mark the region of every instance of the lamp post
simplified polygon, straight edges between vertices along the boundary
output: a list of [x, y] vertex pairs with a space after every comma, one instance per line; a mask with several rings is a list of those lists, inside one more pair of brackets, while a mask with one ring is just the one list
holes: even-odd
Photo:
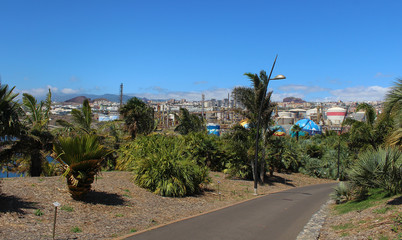
[[338, 144], [338, 148], [337, 165], [337, 181], [341, 180], [340, 179], [340, 149], [341, 139], [341, 135], [343, 130], [344, 124], [344, 122], [348, 113], [349, 107], [350, 106], [348, 106], [345, 113], [341, 126], [340, 132], [339, 135]]
[[280, 80], [285, 79], [287, 78], [283, 75], [278, 75], [275, 77], [271, 79], [271, 76], [278, 56], [277, 54], [276, 56], [272, 66], [271, 70], [266, 83], [263, 87], [263, 96], [261, 101], [259, 110], [258, 115], [256, 133], [255, 153], [254, 166], [254, 195], [258, 195], [257, 192], [257, 182], [258, 170], [257, 172], [258, 166], [258, 155], [259, 137], [259, 133], [261, 121], [262, 109], [265, 97], [266, 97], [266, 93], [268, 86], [270, 80]]

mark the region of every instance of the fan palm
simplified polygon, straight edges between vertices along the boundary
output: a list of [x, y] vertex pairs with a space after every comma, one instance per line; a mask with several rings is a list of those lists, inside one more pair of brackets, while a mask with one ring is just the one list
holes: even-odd
[[72, 198], [78, 200], [83, 198], [90, 190], [95, 176], [100, 170], [101, 162], [106, 155], [111, 152], [107, 149], [99, 144], [97, 136], [85, 134], [81, 136], [69, 137], [59, 137], [58, 141], [55, 143], [53, 149], [56, 160], [61, 163], [65, 171], [63, 175], [67, 178], [67, 184]]

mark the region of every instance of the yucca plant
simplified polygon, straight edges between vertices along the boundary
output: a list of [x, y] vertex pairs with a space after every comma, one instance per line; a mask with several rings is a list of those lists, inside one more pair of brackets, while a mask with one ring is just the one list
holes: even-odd
[[67, 184], [72, 198], [78, 200], [82, 199], [90, 190], [95, 176], [100, 170], [101, 162], [105, 156], [111, 152], [111, 151], [99, 144], [97, 136], [85, 134], [86, 135], [71, 137], [60, 137], [54, 144], [53, 150], [57, 161], [61, 163], [65, 171], [63, 175], [67, 178]]

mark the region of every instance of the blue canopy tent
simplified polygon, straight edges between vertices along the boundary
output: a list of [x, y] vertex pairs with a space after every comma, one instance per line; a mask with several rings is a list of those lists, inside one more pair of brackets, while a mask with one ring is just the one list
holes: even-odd
[[[322, 134], [322, 130], [320, 126], [315, 123], [315, 122], [311, 120], [306, 118], [307, 119], [302, 119], [295, 123], [295, 125], [301, 126], [302, 132], [299, 132], [299, 136], [304, 136], [306, 132], [307, 133], [310, 135]], [[290, 132], [290, 133], [293, 138], [296, 134], [295, 132], [291, 131]]]

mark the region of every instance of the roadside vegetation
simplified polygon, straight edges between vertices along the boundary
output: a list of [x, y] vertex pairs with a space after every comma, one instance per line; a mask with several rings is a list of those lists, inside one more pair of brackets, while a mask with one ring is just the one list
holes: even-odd
[[[155, 131], [158, 123], [154, 116], [154, 110], [141, 100], [135, 97], [129, 100], [120, 111], [123, 120], [104, 123], [95, 123], [89, 100], [84, 101], [81, 109], [72, 111], [72, 122], [61, 120], [57, 121], [58, 127], [54, 129], [49, 128], [51, 101], [50, 89], [45, 101], [38, 102], [33, 96], [23, 93], [22, 102], [17, 101], [18, 94], [13, 93], [14, 88], [4, 84], [0, 85], [0, 163], [3, 170], [24, 174], [28, 176], [44, 176], [63, 175], [66, 179], [71, 196], [74, 200], [82, 200], [89, 191], [98, 172], [102, 170], [120, 170], [133, 172], [133, 183], [158, 195], [172, 197], [182, 197], [199, 194], [211, 183], [209, 171], [221, 172], [228, 178], [248, 180], [256, 179], [260, 185], [264, 185], [276, 173], [301, 173], [318, 178], [336, 179], [343, 180], [335, 190], [333, 197], [339, 205], [336, 209], [340, 213], [363, 210], [385, 201], [402, 193], [402, 155], [401, 151], [402, 127], [402, 79], [397, 80], [387, 96], [383, 111], [378, 115], [371, 105], [364, 103], [357, 105], [357, 109], [366, 111], [364, 121], [346, 120], [343, 124], [351, 129], [340, 135], [330, 131], [317, 135], [300, 134], [301, 129], [294, 125], [295, 137], [285, 136], [276, 136], [272, 114], [276, 104], [271, 101], [272, 92], [264, 94], [268, 81], [266, 73], [262, 70], [259, 75], [249, 73], [245, 74], [251, 81], [251, 87], [238, 87], [232, 92], [246, 109], [236, 109], [237, 113], [249, 120], [249, 129], [239, 125], [235, 125], [221, 137], [207, 134], [205, 122], [201, 116], [192, 114], [185, 109], [180, 109], [176, 126], [172, 130], [162, 131]], [[255, 141], [258, 112], [263, 102], [258, 158], [256, 166], [254, 161], [256, 145]], [[401, 235], [400, 210], [392, 231]], [[382, 212], [395, 211], [393, 207], [385, 207], [375, 210], [378, 214]], [[345, 224], [334, 229], [351, 229], [357, 223]], [[77, 232], [81, 230], [77, 227], [70, 231]]]
[[[127, 170], [133, 172], [135, 183], [159, 195], [178, 197], [196, 194], [202, 191], [202, 186], [208, 183], [208, 170], [219, 171], [232, 178], [249, 179], [256, 178], [260, 185], [264, 185], [267, 176], [272, 176], [276, 172], [298, 172], [319, 178], [339, 179], [349, 181], [347, 196], [339, 195], [340, 202], [361, 197], [371, 188], [382, 188], [390, 194], [401, 194], [402, 179], [401, 168], [401, 90], [402, 80], [398, 80], [387, 96], [383, 112], [377, 116], [373, 107], [365, 103], [359, 104], [356, 109], [365, 110], [365, 118], [362, 122], [349, 120], [345, 121], [343, 125], [351, 127], [349, 131], [340, 135], [330, 131], [321, 135], [309, 136], [299, 136], [300, 129], [293, 127], [297, 137], [276, 137], [272, 114], [276, 104], [271, 101], [272, 92], [262, 93], [268, 81], [265, 72], [261, 70], [260, 74], [245, 74], [251, 81], [251, 87], [239, 87], [234, 89], [233, 93], [246, 109], [236, 109], [238, 114], [249, 119], [250, 128], [246, 129], [240, 125], [234, 125], [229, 132], [220, 137], [207, 134], [204, 121], [201, 116], [191, 114], [185, 109], [181, 109], [174, 131], [156, 132], [157, 122], [152, 108], [138, 98], [131, 98], [120, 111], [123, 120], [105, 123], [94, 123], [92, 111], [88, 100], [84, 101], [81, 109], [72, 111], [73, 122], [58, 121], [58, 128], [50, 130], [48, 125], [50, 117], [51, 99], [50, 90], [46, 101], [39, 102], [29, 94], [22, 95], [22, 105], [16, 99], [17, 95], [6, 85], [1, 85], [1, 151], [0, 156], [2, 166], [9, 171], [24, 173], [31, 176], [48, 176], [62, 174], [66, 176], [70, 185], [80, 186], [79, 180], [87, 179], [88, 186], [99, 170]], [[259, 143], [258, 162], [254, 167], [256, 123], [261, 102], [263, 102], [261, 139]], [[257, 175], [253, 176], [253, 168], [257, 168]], [[49, 155], [55, 160], [49, 162]], [[84, 161], [80, 165], [76, 161]]]

